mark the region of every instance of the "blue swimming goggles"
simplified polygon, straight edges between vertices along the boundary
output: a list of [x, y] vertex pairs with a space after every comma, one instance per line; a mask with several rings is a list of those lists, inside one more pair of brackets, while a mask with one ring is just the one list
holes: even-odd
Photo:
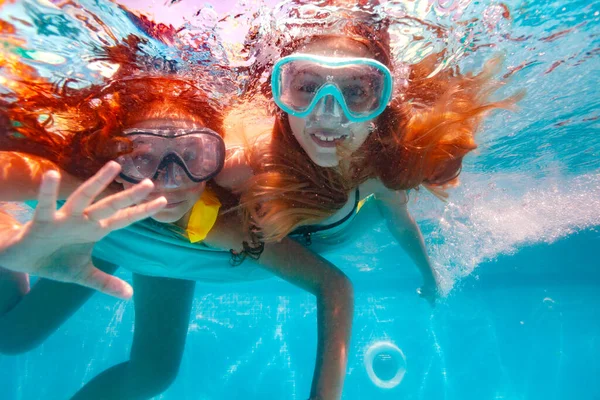
[[274, 101], [285, 113], [301, 118], [306, 118], [315, 108], [321, 99], [331, 96], [335, 99], [350, 122], [364, 122], [375, 118], [383, 112], [391, 99], [393, 82], [391, 73], [385, 65], [373, 59], [365, 58], [351, 58], [329, 57], [301, 54], [295, 54], [281, 59], [274, 65], [271, 80], [271, 84]]

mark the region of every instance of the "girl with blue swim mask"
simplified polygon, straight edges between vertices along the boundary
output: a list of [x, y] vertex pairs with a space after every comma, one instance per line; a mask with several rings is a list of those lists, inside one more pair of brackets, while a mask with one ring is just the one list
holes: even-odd
[[[463, 157], [476, 148], [474, 137], [483, 118], [491, 110], [510, 107], [514, 101], [491, 102], [487, 99], [496, 86], [492, 78], [497, 62], [488, 63], [481, 74], [461, 73], [457, 70], [438, 68], [444, 54], [433, 54], [412, 65], [397, 62], [398, 55], [393, 55], [388, 28], [395, 20], [378, 13], [379, 2], [366, 0], [356, 3], [343, 0], [328, 0], [317, 5], [292, 2], [298, 7], [287, 7], [288, 14], [276, 16], [282, 22], [281, 35], [269, 39], [278, 46], [281, 58], [258, 60], [252, 70], [268, 76], [269, 86], [261, 85], [260, 74], [249, 85], [251, 95], [272, 99], [277, 106], [271, 135], [266, 138], [254, 132], [247, 133], [258, 142], [248, 158], [253, 175], [239, 187], [248, 222], [260, 227], [264, 241], [276, 241], [288, 235], [300, 234], [309, 243], [316, 243], [320, 236], [328, 241], [353, 219], [361, 221], [359, 210], [372, 209], [383, 219], [392, 235], [418, 268], [424, 282], [417, 293], [433, 304], [442, 293], [441, 278], [429, 259], [419, 227], [408, 212], [408, 190], [425, 187], [441, 198], [447, 196], [443, 189], [458, 183]], [[361, 220], [363, 225], [378, 220], [374, 217]], [[365, 225], [353, 227], [364, 232]]]
[[[319, 28], [320, 34], [292, 38], [282, 51], [282, 55], [270, 68], [270, 93], [279, 110], [271, 138], [260, 141], [250, 158], [254, 176], [241, 187], [242, 201], [250, 220], [262, 229], [265, 240], [278, 240], [286, 235], [301, 232], [312, 241], [319, 236], [332, 236], [324, 227], [343, 225], [353, 219], [361, 200], [371, 197], [388, 223], [390, 230], [416, 263], [424, 279], [422, 294], [432, 302], [438, 294], [437, 277], [429, 261], [419, 228], [407, 211], [407, 198], [401, 183], [391, 182], [394, 188], [386, 188], [385, 175], [397, 173], [396, 168], [418, 168], [410, 160], [401, 158], [399, 147], [389, 133], [399, 121], [399, 112], [391, 106], [394, 83], [385, 22], [374, 22], [370, 13], [358, 14], [351, 8], [344, 8], [345, 2], [331, 1], [322, 6], [322, 15], [330, 15], [332, 31], [327, 30], [328, 19]], [[414, 170], [405, 175], [411, 180], [420, 173]], [[302, 19], [295, 22], [302, 28]], [[393, 149], [399, 154], [389, 154]]]

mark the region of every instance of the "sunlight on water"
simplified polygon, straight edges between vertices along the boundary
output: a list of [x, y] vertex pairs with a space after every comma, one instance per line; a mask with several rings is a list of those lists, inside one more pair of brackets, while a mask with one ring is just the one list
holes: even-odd
[[36, 74], [56, 84], [57, 88], [64, 86], [78, 88], [100, 83], [106, 84], [105, 78], [110, 78], [119, 68], [118, 64], [107, 62], [101, 49], [121, 43], [131, 34], [142, 39], [141, 51], [143, 56], [137, 61], [139, 70], [148, 74], [177, 73], [180, 78], [194, 79], [196, 83], [224, 103], [223, 93], [231, 93], [234, 88], [224, 49], [209, 28], [188, 29], [180, 36], [172, 26], [155, 24], [143, 16], [137, 16], [122, 6], [108, 1], [51, 2], [21, 1], [2, 5], [0, 16], [0, 35], [3, 45], [0, 49], [5, 63], [1, 69], [0, 81], [3, 91], [10, 93], [10, 89], [20, 78], [18, 71], [10, 68], [15, 61], [32, 68]]

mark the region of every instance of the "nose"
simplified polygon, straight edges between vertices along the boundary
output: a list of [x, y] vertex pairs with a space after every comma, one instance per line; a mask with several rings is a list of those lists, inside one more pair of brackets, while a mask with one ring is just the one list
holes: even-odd
[[311, 116], [313, 120], [318, 121], [322, 124], [331, 125], [332, 129], [342, 124], [348, 123], [348, 120], [341, 106], [335, 97], [328, 95], [320, 99], [316, 105], [314, 110]]
[[179, 165], [175, 163], [171, 162], [161, 171], [157, 179], [160, 183], [162, 188], [167, 189], [174, 189], [178, 187], [182, 184], [185, 173]]
[[340, 118], [343, 114], [343, 111], [340, 105], [336, 99], [332, 96], [328, 95], [319, 100], [316, 106], [316, 111], [318, 114], [331, 116]]

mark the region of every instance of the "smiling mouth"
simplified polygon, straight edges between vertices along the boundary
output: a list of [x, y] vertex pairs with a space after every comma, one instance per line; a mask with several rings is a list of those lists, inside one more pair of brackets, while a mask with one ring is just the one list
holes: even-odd
[[334, 147], [342, 142], [349, 137], [347, 134], [342, 134], [334, 132], [315, 132], [310, 134], [311, 139], [318, 145], [322, 147]]
[[171, 202], [167, 204], [165, 208], [167, 209], [174, 208], [184, 203], [184, 201], [179, 201], [175, 202]]

